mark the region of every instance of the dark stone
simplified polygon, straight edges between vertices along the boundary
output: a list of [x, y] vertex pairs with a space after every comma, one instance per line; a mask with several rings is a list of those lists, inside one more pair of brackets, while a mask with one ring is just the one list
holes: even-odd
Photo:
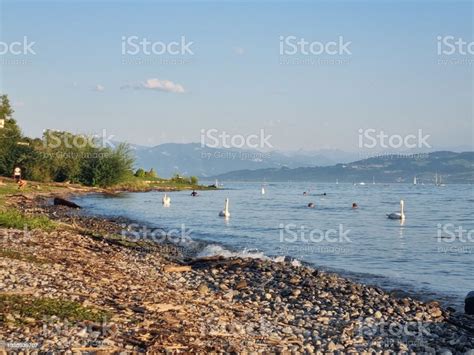
[[474, 291], [470, 291], [466, 297], [465, 302], [465, 313], [469, 315], [474, 315]]
[[75, 203], [62, 198], [57, 197], [55, 198], [54, 199], [54, 205], [60, 205], [67, 206], [67, 207], [80, 209], [81, 207]]

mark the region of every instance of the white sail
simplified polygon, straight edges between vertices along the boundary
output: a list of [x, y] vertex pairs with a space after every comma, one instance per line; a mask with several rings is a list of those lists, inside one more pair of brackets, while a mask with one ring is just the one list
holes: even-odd
[[415, 175], [413, 182], [414, 185], [417, 185], [417, 179]]

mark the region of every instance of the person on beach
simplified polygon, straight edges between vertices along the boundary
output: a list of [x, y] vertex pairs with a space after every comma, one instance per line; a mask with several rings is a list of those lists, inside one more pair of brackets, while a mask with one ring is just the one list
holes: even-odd
[[19, 167], [15, 167], [13, 175], [13, 177], [16, 183], [19, 183], [21, 179], [21, 169]]
[[21, 178], [18, 182], [18, 189], [21, 189], [27, 185], [27, 182], [25, 180], [21, 180]]

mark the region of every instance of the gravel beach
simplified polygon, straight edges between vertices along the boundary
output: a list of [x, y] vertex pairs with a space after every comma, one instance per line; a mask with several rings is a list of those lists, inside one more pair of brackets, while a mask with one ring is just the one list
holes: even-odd
[[410, 298], [401, 298], [375, 287], [359, 284], [337, 275], [285, 262], [255, 259], [213, 257], [197, 259], [184, 258], [182, 249], [169, 244], [159, 245], [146, 241], [129, 241], [121, 236], [121, 221], [80, 215], [64, 206], [51, 206], [50, 197], [17, 195], [9, 196], [8, 203], [27, 214], [48, 216], [58, 224], [55, 231], [0, 229], [0, 352], [17, 353], [53, 351], [71, 353], [123, 353], [138, 352], [161, 353], [217, 352], [338, 353], [403, 353], [474, 354], [474, 318], [443, 308], [435, 301], [426, 303]]

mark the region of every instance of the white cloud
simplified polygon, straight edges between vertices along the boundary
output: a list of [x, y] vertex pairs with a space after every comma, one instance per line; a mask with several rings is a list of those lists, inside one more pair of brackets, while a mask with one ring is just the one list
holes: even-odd
[[233, 50], [235, 54], [239, 55], [243, 55], [245, 52], [244, 48], [240, 47], [233, 47]]
[[121, 87], [121, 89], [127, 89], [148, 90], [161, 91], [175, 93], [185, 93], [185, 90], [183, 86], [177, 83], [167, 80], [161, 80], [157, 78], [152, 78], [146, 80], [146, 81], [131, 85], [126, 85]]
[[99, 84], [97, 84], [94, 89], [94, 90], [98, 92], [102, 92], [105, 91], [105, 87], [103, 85]]

